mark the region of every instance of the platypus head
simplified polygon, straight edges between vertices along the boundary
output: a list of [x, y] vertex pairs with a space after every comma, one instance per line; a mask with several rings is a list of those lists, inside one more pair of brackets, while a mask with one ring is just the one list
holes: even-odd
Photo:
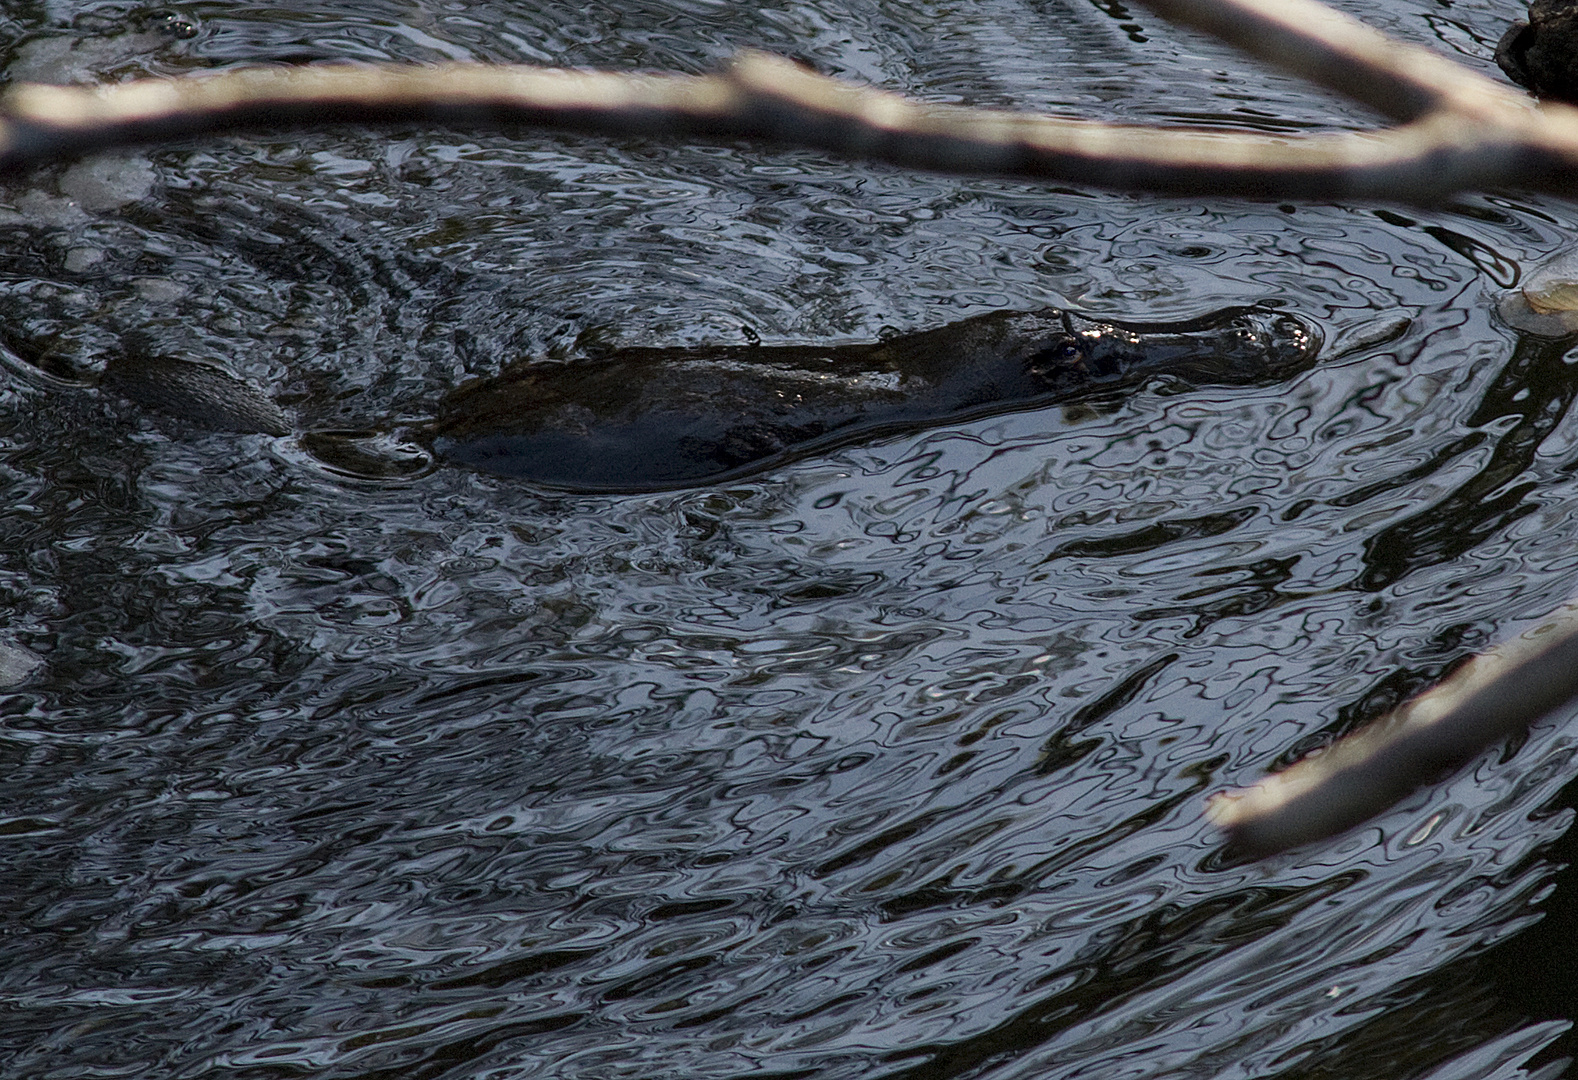
[[1319, 344], [1318, 334], [1296, 317], [1265, 308], [1245, 307], [1224, 310], [1201, 318], [1170, 323], [1118, 324], [1091, 319], [1071, 312], [1063, 315], [1064, 329], [1031, 358], [1030, 369], [1054, 387], [1070, 385], [1069, 379], [1106, 380], [1161, 374], [1196, 384], [1240, 384], [1284, 377], [1313, 360]]

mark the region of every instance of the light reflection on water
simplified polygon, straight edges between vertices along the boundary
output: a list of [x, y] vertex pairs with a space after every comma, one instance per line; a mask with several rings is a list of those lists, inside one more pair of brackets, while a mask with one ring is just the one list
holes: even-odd
[[[1571, 813], [1548, 809], [1571, 773], [1575, 739], [1554, 722], [1347, 838], [1256, 865], [1227, 862], [1199, 810], [1204, 795], [1364, 721], [1498, 633], [1575, 591], [1572, 375], [1565, 344], [1518, 337], [1490, 313], [1517, 269], [1569, 242], [1573, 215], [1563, 203], [1484, 195], [1431, 211], [1146, 199], [854, 167], [805, 153], [494, 134], [396, 131], [235, 140], [155, 152], [148, 196], [101, 211], [65, 199], [101, 174], [50, 172], [5, 192], [0, 300], [8, 359], [0, 584], [6, 636], [46, 657], [47, 672], [0, 700], [0, 750], [11, 782], [0, 829], [7, 963], [0, 974], [2, 1072], [19, 1076], [616, 1076], [1507, 1075], [1562, 1030], [1525, 1010], [1486, 950], [1535, 920]], [[1282, 386], [1202, 391], [1160, 381], [1131, 398], [1022, 413], [850, 449], [722, 488], [625, 498], [556, 495], [453, 469], [362, 479], [322, 465], [306, 440], [203, 435], [30, 372], [82, 375], [127, 333], [180, 355], [214, 358], [276, 393], [305, 430], [383, 427], [428, 416], [446, 389], [534, 350], [570, 359], [589, 344], [859, 338], [1053, 302], [1126, 318], [1181, 318], [1239, 303], [1276, 303], [1322, 326], [1327, 359]], [[60, 18], [12, 15], [12, 67], [52, 55], [38, 41], [82, 36], [100, 74], [178, 70], [241, 59], [450, 57], [702, 69], [740, 45], [766, 46], [919, 94], [1144, 118], [1201, 114], [1258, 126], [1364, 118], [1114, 5], [729, 7], [679, 1], [609, 5], [183, 5], [199, 35], [118, 37], [122, 5], [71, 5]], [[1394, 4], [1375, 19], [1393, 33], [1465, 50], [1498, 34], [1512, 7]], [[1170, 71], [1201, 54], [1227, 75], [1181, 86]]]

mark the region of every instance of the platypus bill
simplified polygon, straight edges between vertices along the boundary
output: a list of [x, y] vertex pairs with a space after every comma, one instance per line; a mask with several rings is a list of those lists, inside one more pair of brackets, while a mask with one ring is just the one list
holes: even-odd
[[526, 362], [449, 395], [434, 426], [434, 448], [444, 458], [489, 472], [566, 490], [624, 492], [653, 491], [728, 481], [854, 442], [1073, 399], [1096, 387], [1121, 387], [1164, 372], [1194, 386], [1255, 384], [1283, 379], [1312, 362], [1319, 341], [1312, 328], [1292, 316], [1258, 308], [1237, 308], [1180, 324], [1099, 323], [1061, 310], [989, 314], [933, 330], [874, 343], [834, 346], [635, 348], [566, 363]]

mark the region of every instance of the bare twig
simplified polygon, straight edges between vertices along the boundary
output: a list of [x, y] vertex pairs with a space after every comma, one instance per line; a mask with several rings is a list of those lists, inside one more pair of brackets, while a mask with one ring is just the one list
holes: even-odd
[[1459, 767], [1496, 741], [1518, 732], [1578, 696], [1578, 604], [1566, 604], [1522, 634], [1474, 658], [1443, 681], [1373, 724], [1247, 789], [1212, 796], [1207, 813], [1247, 853], [1265, 855], [1340, 833], [1393, 805], [1412, 790]]
[[1146, 5], [1170, 20], [1200, 29], [1250, 54], [1366, 105], [1395, 120], [1410, 121], [1435, 110], [1450, 109], [1471, 112], [1500, 109], [1519, 96], [1430, 50], [1397, 42], [1359, 21], [1312, 0], [1143, 0]]
[[244, 68], [206, 75], [96, 87], [16, 86], [0, 104], [0, 170], [120, 145], [236, 129], [378, 122], [521, 125], [591, 132], [715, 138], [758, 138], [923, 169], [1032, 177], [1113, 187], [1215, 194], [1426, 199], [1464, 188], [1561, 182], [1578, 174], [1578, 110], [1555, 104], [1536, 108], [1518, 94], [1422, 48], [1403, 45], [1312, 0], [1150, 0], [1151, 6], [1405, 122], [1375, 131], [1283, 136], [1210, 129], [1109, 124], [1017, 112], [931, 104], [825, 77], [780, 58], [748, 51], [718, 75], [641, 74], [459, 64], [425, 67], [331, 65], [296, 68]]

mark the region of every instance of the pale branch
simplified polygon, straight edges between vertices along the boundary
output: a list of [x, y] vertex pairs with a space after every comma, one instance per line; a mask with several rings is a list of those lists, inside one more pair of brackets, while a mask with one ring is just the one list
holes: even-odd
[[1455, 770], [1496, 741], [1519, 732], [1578, 696], [1578, 603], [1569, 603], [1553, 612], [1530, 629], [1469, 661], [1446, 679], [1370, 725], [1246, 789], [1212, 796], [1207, 813], [1247, 853], [1262, 856], [1337, 834], [1390, 807], [1414, 789]]
[[1393, 41], [1374, 28], [1314, 0], [1141, 0], [1146, 6], [1174, 22], [1204, 31], [1243, 51], [1363, 104], [1392, 119], [1407, 121], [1437, 109], [1453, 108], [1466, 112], [1503, 108], [1509, 98], [1523, 99], [1499, 85], [1430, 50]]
[[[1488, 127], [1481, 116], [1440, 109], [1404, 125], [1380, 131], [1287, 136], [1193, 128], [1109, 124], [1006, 111], [926, 104], [821, 76], [781, 59], [753, 52], [739, 59], [724, 77], [738, 85], [757, 134], [780, 141], [931, 170], [1025, 176], [1121, 188], [1221, 195], [1396, 198], [1413, 194], [1424, 198], [1452, 190], [1505, 183], [1504, 176], [1534, 164], [1527, 140], [1506, 137], [1506, 126]], [[1520, 95], [1508, 92], [1519, 118], [1528, 111]], [[1578, 150], [1578, 110], [1573, 111], [1575, 146]]]
[[1158, 10], [1406, 122], [1372, 131], [1279, 135], [1218, 129], [1112, 124], [1014, 111], [926, 103], [817, 74], [788, 60], [748, 51], [716, 75], [646, 74], [467, 64], [425, 67], [362, 65], [251, 68], [93, 87], [16, 85], [0, 101], [0, 169], [12, 169], [109, 147], [245, 129], [323, 126], [329, 123], [418, 123], [514, 125], [598, 133], [764, 140], [926, 170], [1025, 177], [1118, 188], [1221, 195], [1429, 200], [1460, 189], [1569, 182], [1578, 174], [1578, 109], [1557, 105], [1534, 107], [1525, 97], [1424, 48], [1403, 45], [1312, 0], [1148, 0]]

